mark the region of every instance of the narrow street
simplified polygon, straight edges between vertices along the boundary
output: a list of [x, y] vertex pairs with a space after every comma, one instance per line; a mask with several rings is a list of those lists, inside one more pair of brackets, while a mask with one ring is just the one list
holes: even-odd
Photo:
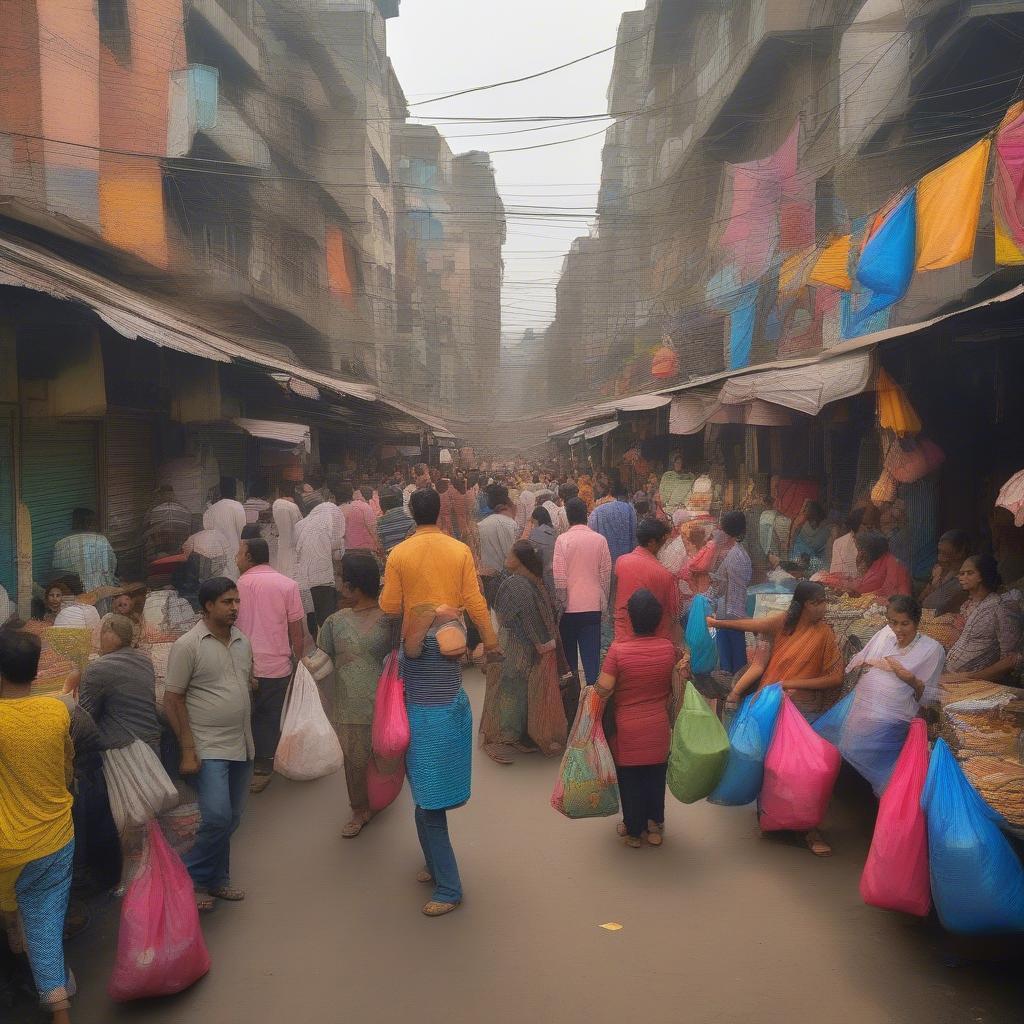
[[[305, 1024], [312, 1021], [523, 1022], [643, 1020], [648, 1023], [748, 1024], [812, 1019], [821, 1024], [1017, 1024], [1024, 991], [1011, 966], [946, 966], [947, 941], [936, 926], [870, 909], [859, 901], [858, 880], [870, 836], [866, 801], [847, 782], [829, 821], [836, 857], [817, 861], [800, 846], [757, 838], [752, 808], [685, 807], [669, 798], [666, 844], [660, 849], [627, 850], [614, 836], [615, 819], [568, 822], [547, 806], [557, 762], [531, 757], [504, 769], [479, 756], [469, 807], [451, 814], [453, 837], [468, 895], [464, 908], [442, 920], [427, 920], [418, 911], [429, 893], [413, 880], [420, 863], [408, 793], [354, 842], [338, 837], [346, 804], [343, 775], [306, 785], [279, 779], [252, 803], [235, 842], [234, 879], [251, 893], [243, 905], [220, 904], [203, 922], [214, 965], [210, 976], [177, 999], [117, 1008], [104, 995], [116, 943], [116, 904], [96, 910], [91, 927], [69, 946], [68, 957], [81, 985], [73, 1020], [83, 1024], [144, 1019], [155, 1024], [193, 1020], [219, 1024]], [[477, 715], [484, 685], [476, 671], [466, 681]]]

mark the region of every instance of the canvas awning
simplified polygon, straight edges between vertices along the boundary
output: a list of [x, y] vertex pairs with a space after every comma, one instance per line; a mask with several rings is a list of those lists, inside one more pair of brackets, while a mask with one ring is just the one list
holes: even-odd
[[304, 447], [307, 452], [311, 451], [310, 438], [310, 427], [302, 424], [244, 418], [235, 418], [233, 422], [251, 436], [284, 444], [294, 447]]
[[711, 418], [721, 409], [720, 396], [721, 389], [717, 387], [689, 390], [672, 398], [669, 421], [669, 433], [680, 435], [692, 435], [700, 432]]
[[619, 425], [618, 420], [612, 420], [607, 422], [587, 427], [583, 430], [583, 436], [589, 441], [605, 435], [616, 429]]

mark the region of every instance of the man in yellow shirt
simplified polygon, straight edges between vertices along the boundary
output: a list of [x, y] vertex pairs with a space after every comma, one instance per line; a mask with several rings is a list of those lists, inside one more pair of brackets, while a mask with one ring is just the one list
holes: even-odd
[[52, 1013], [55, 1024], [66, 1024], [76, 983], [64, 963], [63, 930], [71, 886], [74, 848], [70, 785], [73, 759], [69, 712], [63, 703], [50, 697], [31, 697], [31, 685], [37, 675], [41, 641], [33, 635], [8, 631], [0, 632], [0, 906], [13, 950], [21, 950], [23, 938], [42, 1006]]

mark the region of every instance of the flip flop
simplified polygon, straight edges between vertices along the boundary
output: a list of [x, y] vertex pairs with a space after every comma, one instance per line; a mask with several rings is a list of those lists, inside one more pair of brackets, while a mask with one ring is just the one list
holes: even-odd
[[441, 902], [432, 900], [425, 904], [422, 910], [424, 915], [430, 917], [439, 917], [450, 913], [457, 909], [461, 904], [461, 902]]
[[430, 872], [425, 868], [417, 873], [416, 878], [416, 882], [423, 884], [433, 883], [434, 879]]
[[245, 890], [226, 886], [209, 892], [209, 896], [229, 902], [239, 902], [244, 900], [246, 895]]
[[344, 826], [341, 832], [342, 838], [356, 838], [361, 832], [366, 823], [353, 819]]
[[209, 912], [213, 910], [215, 906], [215, 900], [211, 894], [204, 892], [197, 891], [194, 893], [197, 911], [203, 913]]
[[261, 793], [268, 787], [272, 780], [272, 775], [268, 773], [266, 774], [261, 773], [253, 776], [250, 785], [250, 794], [257, 794]]

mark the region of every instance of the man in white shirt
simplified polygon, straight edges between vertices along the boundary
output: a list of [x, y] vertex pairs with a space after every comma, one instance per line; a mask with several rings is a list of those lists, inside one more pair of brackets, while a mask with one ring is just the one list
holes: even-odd
[[340, 508], [331, 502], [323, 501], [312, 509], [309, 514], [295, 525], [296, 579], [302, 592], [309, 595], [314, 609], [307, 617], [311, 634], [315, 637], [319, 628], [337, 609], [337, 595], [334, 562], [342, 557], [345, 551], [345, 518]]
[[501, 583], [507, 555], [520, 535], [516, 520], [516, 509], [511, 500], [507, 488], [498, 484], [488, 488], [488, 503], [493, 513], [481, 521], [478, 528], [480, 537], [480, 558], [479, 569], [483, 584], [484, 593], [489, 605], [493, 605], [493, 600]]
[[564, 498], [560, 490], [556, 493], [550, 493], [542, 505], [549, 512], [556, 535], [560, 535], [568, 530], [568, 522], [564, 505]]
[[520, 534], [525, 529], [540, 495], [546, 489], [540, 481], [540, 476], [537, 472], [532, 475], [532, 483], [525, 486], [516, 499], [516, 524]]
[[204, 528], [217, 533], [229, 555], [224, 575], [236, 582], [239, 574], [234, 558], [238, 551], [242, 531], [246, 524], [246, 513], [242, 504], [236, 500], [236, 481], [229, 477], [222, 477], [219, 485], [220, 499], [206, 510], [203, 520]]
[[417, 489], [432, 487], [432, 481], [430, 476], [429, 467], [425, 464], [420, 463], [415, 465], [413, 469], [414, 478], [413, 482], [405, 487], [403, 493], [403, 500], [406, 513], [409, 513], [409, 502], [412, 495]]

